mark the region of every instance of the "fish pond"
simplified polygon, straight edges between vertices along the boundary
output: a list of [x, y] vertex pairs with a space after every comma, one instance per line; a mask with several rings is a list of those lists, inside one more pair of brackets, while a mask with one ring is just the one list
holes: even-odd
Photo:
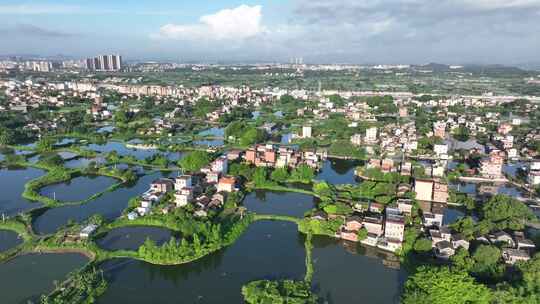
[[2, 303], [38, 303], [41, 294], [50, 292], [54, 287], [56, 282], [60, 282], [64, 281], [68, 273], [80, 268], [88, 261], [86, 257], [76, 254], [30, 254], [18, 257], [0, 265], [0, 294]]
[[41, 189], [40, 193], [45, 196], [56, 199], [60, 201], [73, 202], [84, 200], [95, 194], [103, 191], [119, 181], [115, 180], [114, 178], [102, 176], [79, 176], [66, 182], [47, 186]]
[[0, 170], [0, 184], [2, 185], [2, 189], [9, 189], [9, 191], [2, 191], [0, 198], [0, 214], [4, 214], [7, 216], [12, 216], [30, 209], [38, 207], [42, 204], [39, 203], [31, 202], [25, 199], [21, 196], [24, 190], [25, 184], [29, 181], [45, 174], [45, 172], [41, 170], [32, 168], [9, 168]]
[[144, 243], [147, 238], [153, 240], [158, 246], [168, 241], [172, 235], [171, 231], [165, 229], [153, 227], [143, 227], [135, 226], [133, 227], [123, 227], [114, 229], [101, 238], [96, 241], [101, 248], [112, 251], [117, 250], [136, 250]]

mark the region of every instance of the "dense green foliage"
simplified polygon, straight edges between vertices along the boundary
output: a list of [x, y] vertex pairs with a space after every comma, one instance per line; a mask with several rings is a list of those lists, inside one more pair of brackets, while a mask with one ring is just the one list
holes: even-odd
[[353, 145], [349, 140], [340, 140], [338, 141], [334, 141], [329, 148], [328, 152], [330, 155], [360, 159], [366, 159], [367, 155], [365, 149], [362, 147], [357, 147]]
[[430, 304], [434, 303], [457, 304], [467, 303], [486, 304], [490, 303], [491, 299], [491, 294], [488, 288], [483, 285], [476, 283], [474, 279], [465, 272], [451, 270], [447, 267], [439, 267], [421, 266], [414, 275], [410, 276], [405, 285], [405, 289], [402, 299], [402, 304]]
[[498, 285], [494, 296], [496, 304], [512, 303], [515, 304], [531, 304], [540, 303], [540, 254], [537, 254], [534, 258], [526, 262], [517, 264], [518, 277], [509, 283], [505, 283]]
[[52, 138], [46, 137], [38, 141], [36, 145], [36, 149], [41, 152], [47, 152], [52, 151], [54, 143], [54, 141]]
[[254, 127], [256, 126], [251, 125], [244, 121], [235, 121], [230, 123], [225, 130], [225, 137], [228, 139], [233, 138], [239, 142], [243, 146], [247, 146], [264, 141], [266, 138], [266, 134], [264, 130]]
[[194, 107], [193, 113], [195, 117], [200, 118], [206, 118], [207, 114], [212, 112], [217, 109], [219, 104], [217, 102], [213, 102], [209, 100], [206, 98], [202, 98], [197, 101], [196, 107]]
[[307, 183], [311, 182], [314, 178], [315, 177], [315, 173], [314, 169], [305, 164], [301, 164], [296, 168], [292, 170], [290, 177], [290, 181], [303, 182]]
[[229, 166], [228, 170], [230, 175], [236, 176], [240, 176], [247, 180], [251, 180], [253, 176], [255, 169], [253, 167], [246, 163], [233, 163]]
[[41, 296], [41, 304], [79, 304], [96, 303], [97, 297], [104, 293], [107, 288], [107, 282], [103, 276], [103, 271], [97, 269], [93, 267], [91, 267], [84, 271], [78, 271], [69, 275], [66, 281], [62, 284], [61, 288], [57, 289], [47, 296]]
[[358, 185], [352, 185], [340, 186], [338, 189], [342, 191], [339, 193], [340, 197], [351, 199], [367, 199], [374, 200], [378, 202], [383, 204], [387, 204], [391, 202], [395, 197], [396, 191], [396, 184], [384, 182], [365, 181]]
[[268, 172], [266, 168], [264, 167], [257, 167], [254, 172], [253, 175], [252, 179], [256, 187], [257, 186], [263, 186], [269, 183], [268, 179], [267, 181], [268, 173]]
[[313, 190], [316, 195], [321, 198], [328, 200], [334, 200], [337, 196], [337, 190], [334, 185], [331, 184], [324, 181], [320, 182], [315, 182], [313, 185]]
[[4, 127], [0, 128], [0, 145], [6, 145], [13, 144], [15, 141], [15, 135], [13, 131], [7, 128], [2, 128]]
[[506, 195], [494, 195], [488, 202], [483, 205], [482, 210], [483, 220], [488, 221], [494, 225], [494, 228], [502, 230], [507, 229], [518, 230], [523, 229], [525, 222], [529, 220], [533, 220], [535, 217], [531, 210], [523, 203]]
[[289, 173], [287, 169], [288, 168], [278, 168], [274, 170], [273, 170], [271, 174], [271, 179], [276, 182], [281, 183], [282, 183], [286, 182], [289, 177]]
[[302, 281], [294, 281], [290, 280], [274, 281], [262, 280], [260, 281], [253, 281], [242, 287], [242, 293], [246, 302], [250, 304], [316, 304], [318, 300], [318, 297], [312, 293], [309, 283]]
[[357, 236], [359, 241], [365, 240], [368, 236], [368, 232], [366, 228], [364, 227], [363, 227], [358, 231]]
[[181, 168], [189, 172], [195, 172], [199, 170], [210, 163], [211, 159], [211, 155], [207, 152], [201, 151], [192, 151], [178, 162]]
[[193, 233], [189, 239], [186, 235], [179, 241], [173, 237], [166, 243], [161, 246], [157, 246], [152, 240], [148, 239], [140, 247], [138, 251], [138, 257], [146, 261], [157, 264], [179, 264], [192, 261], [233, 243], [247, 228], [252, 221], [251, 217], [247, 216], [240, 220], [236, 220], [224, 226], [220, 223], [216, 224], [208, 223], [205, 225], [206, 229], [202, 230], [200, 234]]
[[432, 242], [430, 239], [426, 238], [420, 238], [416, 240], [414, 244], [414, 250], [417, 252], [421, 253], [428, 252], [432, 250]]
[[460, 126], [454, 130], [452, 134], [454, 138], [460, 141], [465, 141], [469, 140], [470, 136], [470, 132], [468, 128], [464, 126]]
[[311, 233], [315, 235], [325, 235], [329, 236], [334, 237], [336, 233], [341, 227], [344, 223], [342, 219], [338, 218], [330, 220], [326, 220], [322, 221], [321, 220], [305, 218], [299, 223], [298, 227], [299, 231], [307, 234]]
[[334, 203], [324, 204], [323, 209], [327, 214], [339, 215], [348, 216], [346, 215], [351, 215], [353, 213], [353, 209], [347, 204], [340, 202], [332, 202]]
[[263, 142], [266, 138], [266, 134], [264, 130], [256, 128], [248, 128], [243, 134], [240, 138], [240, 145], [245, 146], [254, 145], [252, 144]]
[[502, 275], [504, 271], [504, 266], [498, 263], [501, 259], [501, 253], [500, 249], [494, 246], [490, 245], [480, 245], [474, 252], [472, 258], [475, 263], [470, 271], [479, 277], [482, 277], [486, 279], [495, 279]]

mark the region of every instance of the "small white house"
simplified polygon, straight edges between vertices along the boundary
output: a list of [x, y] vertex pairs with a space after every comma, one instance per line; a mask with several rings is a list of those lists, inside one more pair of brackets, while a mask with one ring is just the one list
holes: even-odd
[[80, 237], [83, 238], [87, 238], [92, 234], [93, 234], [98, 227], [96, 224], [89, 224], [80, 231]]
[[140, 204], [142, 206], [140, 207], [149, 208], [150, 210], [150, 207], [151, 209], [153, 204], [151, 200], [142, 200]]
[[138, 218], [138, 214], [135, 212], [133, 211], [127, 214], [128, 221], [129, 220], [134, 220]]
[[145, 207], [139, 207], [137, 208], [137, 212], [138, 212], [140, 216], [144, 216], [150, 213], [150, 209]]

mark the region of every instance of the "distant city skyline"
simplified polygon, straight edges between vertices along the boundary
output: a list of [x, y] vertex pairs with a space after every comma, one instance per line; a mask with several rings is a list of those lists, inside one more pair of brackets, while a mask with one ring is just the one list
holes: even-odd
[[44, 56], [61, 54], [83, 58], [101, 54], [120, 54], [127, 60], [168, 60], [190, 62], [289, 62], [290, 58], [302, 57], [305, 63], [361, 63], [418, 64], [437, 62], [450, 64], [487, 63], [509, 64], [539, 63], [540, 37], [536, 32], [540, 26], [540, 0], [443, 0], [435, 2], [426, 0], [368, 0], [364, 1], [344, 0], [328, 1], [318, 0], [210, 1], [154, 1], [138, 0], [115, 1], [95, 0], [90, 2], [62, 0], [22, 1], [4, 0], [0, 6], [0, 55], [15, 54], [34, 54]]

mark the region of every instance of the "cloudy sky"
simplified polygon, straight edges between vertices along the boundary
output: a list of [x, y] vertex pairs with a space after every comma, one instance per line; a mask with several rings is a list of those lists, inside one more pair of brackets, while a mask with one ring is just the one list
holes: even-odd
[[303, 57], [306, 62], [397, 63], [425, 63], [429, 62], [460, 63], [510, 63], [540, 62], [540, 0], [287, 0], [261, 0], [257, 1], [215, 0], [180, 1], [176, 0], [124, 0], [120, 1], [102, 0], [1, 0], [0, 5], [0, 54], [26, 54], [88, 56], [100, 53], [120, 53], [129, 59], [143, 59], [197, 61], [287, 61], [292, 57]]

